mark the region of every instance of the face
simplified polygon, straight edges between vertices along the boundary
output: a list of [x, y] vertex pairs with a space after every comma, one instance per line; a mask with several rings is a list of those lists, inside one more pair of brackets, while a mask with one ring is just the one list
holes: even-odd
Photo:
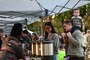
[[52, 28], [50, 26], [46, 25], [45, 27], [45, 31], [49, 33], [51, 32]]
[[63, 27], [64, 28], [66, 32], [71, 30], [72, 27], [71, 24], [65, 24], [64, 22]]
[[35, 38], [35, 37], [32, 33], [31, 37], [33, 41]]
[[22, 32], [22, 37], [25, 37], [26, 35], [26, 34]]
[[80, 14], [79, 10], [74, 10], [73, 13], [74, 16], [79, 16]]

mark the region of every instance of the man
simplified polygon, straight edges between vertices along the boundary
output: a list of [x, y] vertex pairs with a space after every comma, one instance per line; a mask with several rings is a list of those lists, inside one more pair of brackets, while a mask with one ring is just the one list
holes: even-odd
[[90, 30], [87, 30], [87, 32], [85, 36], [86, 36], [87, 46], [89, 49], [90, 47]]
[[74, 26], [73, 28], [71, 21], [64, 21], [63, 24], [64, 29], [66, 33], [65, 37], [66, 35], [66, 40], [63, 41], [65, 41], [66, 49], [66, 55], [69, 56], [69, 60], [84, 60], [84, 50], [82, 46], [83, 40], [84, 42], [84, 37], [82, 33], [77, 26]]
[[22, 37], [25, 44], [26, 42], [27, 46], [26, 48], [30, 50], [32, 49], [30, 48], [31, 38], [27, 35], [29, 34], [27, 30], [23, 30], [22, 33]]
[[87, 32], [85, 36], [86, 36], [87, 45], [86, 48], [86, 55], [85, 56], [86, 60], [90, 60], [90, 58], [88, 57], [90, 54], [89, 55], [90, 47], [90, 30], [87, 30]]
[[30, 39], [28, 35], [29, 34], [27, 30], [23, 30], [22, 33], [22, 37], [25, 42], [29, 44], [30, 43]]
[[2, 44], [2, 43], [3, 31], [4, 30], [0, 29], [0, 49]]

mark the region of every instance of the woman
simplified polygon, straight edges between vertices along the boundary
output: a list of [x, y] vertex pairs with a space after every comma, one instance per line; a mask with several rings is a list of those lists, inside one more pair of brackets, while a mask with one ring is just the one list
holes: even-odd
[[45, 22], [45, 39], [49, 40], [50, 42], [50, 40], [53, 41], [53, 45], [54, 55], [54, 60], [58, 60], [58, 56], [56, 55], [58, 55], [59, 43], [59, 37], [54, 28], [51, 22], [47, 22], [46, 24]]
[[8, 36], [4, 42], [3, 42], [0, 52], [0, 60], [24, 60], [24, 52], [21, 46], [20, 40], [22, 31], [22, 24], [18, 23], [16, 23], [15, 25], [14, 23], [14, 27], [13, 25], [9, 38]]
[[32, 41], [35, 41], [39, 39], [37, 34], [36, 33], [32, 33], [31, 36]]

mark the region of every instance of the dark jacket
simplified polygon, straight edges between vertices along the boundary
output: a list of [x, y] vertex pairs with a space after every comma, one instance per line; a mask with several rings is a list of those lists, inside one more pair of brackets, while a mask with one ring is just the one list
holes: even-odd
[[21, 46], [21, 44], [16, 38], [12, 37], [7, 37], [6, 39], [2, 44], [2, 46], [0, 52], [0, 60], [15, 60], [24, 59], [24, 52]]

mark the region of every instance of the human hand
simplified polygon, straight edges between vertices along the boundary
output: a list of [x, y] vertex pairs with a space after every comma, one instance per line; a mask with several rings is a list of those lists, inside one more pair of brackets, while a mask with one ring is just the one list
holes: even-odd
[[64, 37], [66, 36], [66, 33], [63, 33], [61, 34], [63, 38]]
[[70, 31], [69, 33], [68, 31], [67, 36], [70, 37], [71, 35]]

